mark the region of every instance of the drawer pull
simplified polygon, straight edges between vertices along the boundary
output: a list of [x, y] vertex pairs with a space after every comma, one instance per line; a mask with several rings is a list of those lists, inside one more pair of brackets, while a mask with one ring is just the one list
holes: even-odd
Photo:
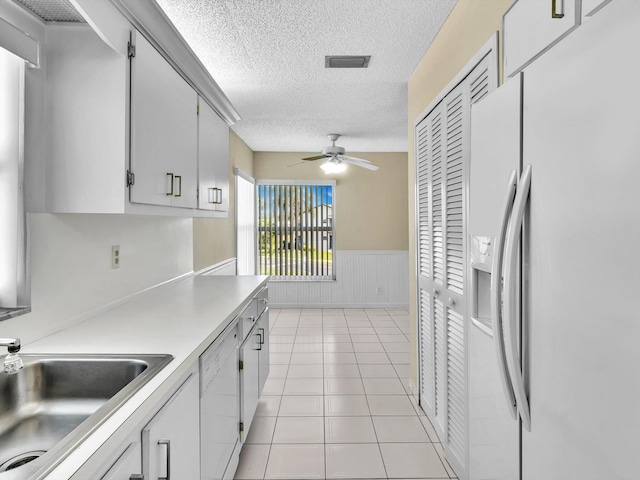
[[169, 172], [165, 174], [170, 177], [170, 191], [165, 194], [168, 196], [173, 196], [174, 194], [174, 174]]
[[180, 175], [176, 175], [175, 178], [178, 179], [178, 194], [175, 195], [175, 197], [181, 197], [182, 185], [182, 180], [181, 182], [182, 177]]
[[[556, 19], [560, 19], [564, 17], [564, 13], [563, 12], [559, 13], [557, 13], [557, 6], [558, 0], [552, 0], [551, 4], [552, 6], [552, 18]], [[563, 1], [565, 0], [559, 0], [559, 2], [563, 7]]]

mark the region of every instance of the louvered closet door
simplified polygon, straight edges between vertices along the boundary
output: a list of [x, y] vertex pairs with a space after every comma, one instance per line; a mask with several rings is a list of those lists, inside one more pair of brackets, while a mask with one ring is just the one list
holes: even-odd
[[466, 376], [466, 297], [466, 195], [470, 137], [470, 105], [479, 101], [495, 87], [495, 68], [492, 56], [486, 56], [416, 127], [418, 270], [419, 302], [418, 306], [420, 345], [420, 401], [444, 445], [448, 460], [460, 475], [466, 472], [467, 459]]

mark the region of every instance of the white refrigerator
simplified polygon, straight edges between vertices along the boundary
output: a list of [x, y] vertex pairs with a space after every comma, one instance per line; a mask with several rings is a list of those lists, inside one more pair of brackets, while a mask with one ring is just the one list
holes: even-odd
[[640, 478], [640, 238], [640, 0], [616, 0], [472, 109], [469, 209], [471, 299], [469, 337], [469, 478], [473, 480], [636, 480]]

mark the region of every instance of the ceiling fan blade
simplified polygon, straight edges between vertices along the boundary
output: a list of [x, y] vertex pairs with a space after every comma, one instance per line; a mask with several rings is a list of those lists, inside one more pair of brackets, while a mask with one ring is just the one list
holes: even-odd
[[343, 162], [351, 164], [368, 169], [374, 171], [379, 170], [379, 167], [368, 160], [356, 157], [346, 156], [342, 156], [340, 158]]
[[286, 168], [288, 168], [300, 165], [306, 163], [302, 161], [303, 162], [298, 162], [287, 166]]
[[313, 161], [324, 158], [327, 156], [325, 155], [319, 155], [317, 156], [302, 158], [303, 161]]

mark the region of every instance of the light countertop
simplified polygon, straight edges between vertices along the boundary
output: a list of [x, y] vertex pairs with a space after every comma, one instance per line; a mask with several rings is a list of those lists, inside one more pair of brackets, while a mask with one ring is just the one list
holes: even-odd
[[157, 405], [168, 394], [176, 387], [176, 383], [196, 364], [199, 356], [233, 320], [266, 283], [269, 276], [193, 276], [173, 284], [162, 286], [141, 294], [123, 304], [94, 317], [23, 347], [23, 353], [114, 354], [171, 354], [175, 358], [144, 386], [48, 475], [46, 479], [86, 478], [86, 472], [103, 464], [120, 444]]

